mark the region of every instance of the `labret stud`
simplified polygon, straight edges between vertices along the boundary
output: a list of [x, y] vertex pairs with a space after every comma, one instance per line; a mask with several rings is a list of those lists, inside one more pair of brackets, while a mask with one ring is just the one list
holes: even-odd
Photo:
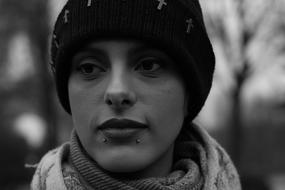
[[136, 144], [142, 143], [141, 142], [141, 140], [140, 139], [136, 139]]
[[103, 138], [103, 142], [106, 143], [107, 141], [107, 139], [105, 138]]

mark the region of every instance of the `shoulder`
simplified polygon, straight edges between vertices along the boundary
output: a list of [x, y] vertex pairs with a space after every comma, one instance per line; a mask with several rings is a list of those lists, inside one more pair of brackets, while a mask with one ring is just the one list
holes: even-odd
[[223, 147], [213, 138], [212, 138], [206, 130], [196, 125], [193, 125], [193, 130], [199, 138], [202, 143], [207, 155], [206, 159], [207, 165], [207, 169], [208, 173], [206, 183], [206, 187], [211, 188], [215, 186], [218, 189], [224, 189], [239, 190], [241, 189], [239, 176], [235, 167], [230, 157]]
[[70, 144], [66, 143], [55, 149], [50, 151], [46, 154], [44, 156], [41, 160], [38, 165], [32, 181], [31, 188], [33, 190], [66, 190], [64, 183], [62, 172], [62, 160], [68, 155], [69, 151], [69, 145]]

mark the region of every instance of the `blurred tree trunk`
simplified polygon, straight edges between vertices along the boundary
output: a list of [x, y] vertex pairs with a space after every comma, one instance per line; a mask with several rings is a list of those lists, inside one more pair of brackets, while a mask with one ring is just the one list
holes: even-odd
[[48, 54], [49, 34], [50, 29], [49, 26], [49, 16], [48, 1], [44, 0], [36, 0], [34, 4], [37, 4], [34, 7], [32, 16], [34, 20], [30, 23], [28, 32], [32, 41], [36, 55], [38, 55], [37, 60], [39, 61], [37, 67], [38, 68], [40, 84], [39, 89], [41, 95], [40, 99], [40, 103], [42, 107], [41, 113], [47, 124], [48, 128], [45, 147], [43, 151], [45, 151], [55, 147], [57, 144], [56, 119], [56, 115], [53, 94], [54, 96], [53, 85], [49, 72], [48, 62], [49, 60]]
[[230, 151], [233, 160], [237, 167], [239, 168], [241, 164], [242, 147], [243, 137], [243, 128], [242, 115], [241, 110], [242, 112], [241, 102], [242, 88], [247, 78], [249, 66], [249, 60], [247, 60], [246, 51], [249, 43], [252, 37], [246, 27], [245, 18], [244, 0], [239, 0], [237, 8], [238, 17], [240, 28], [240, 46], [239, 44], [240, 50], [240, 66], [238, 70], [234, 73], [234, 77], [236, 82], [236, 86], [233, 90], [232, 105], [233, 105], [232, 112], [232, 121], [231, 140], [232, 138], [231, 145], [232, 149]]

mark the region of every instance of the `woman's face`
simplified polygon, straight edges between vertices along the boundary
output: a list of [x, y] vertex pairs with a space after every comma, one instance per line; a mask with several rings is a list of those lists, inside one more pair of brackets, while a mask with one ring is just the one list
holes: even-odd
[[176, 72], [174, 68], [174, 64], [168, 55], [163, 52], [136, 41], [116, 40], [108, 40], [106, 41], [99, 41], [91, 43], [80, 51], [76, 53], [72, 60], [72, 68], [68, 85], [70, 102], [73, 122], [81, 143], [89, 155], [103, 168], [112, 172], [125, 172], [123, 173], [135, 172], [139, 173], [143, 176], [152, 176], [163, 175], [169, 171], [172, 161], [174, 142], [182, 127], [183, 121], [186, 114], [187, 106], [185, 89], [182, 80]]

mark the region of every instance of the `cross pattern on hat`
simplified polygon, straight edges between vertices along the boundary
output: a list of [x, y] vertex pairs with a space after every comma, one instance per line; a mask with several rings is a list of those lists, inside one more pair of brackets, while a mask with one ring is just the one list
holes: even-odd
[[194, 19], [190, 18], [186, 20], [187, 26], [186, 34], [187, 32], [189, 34], [190, 33], [192, 28], [194, 27], [193, 20]]
[[54, 33], [53, 37], [55, 45], [58, 50], [59, 46], [59, 45], [57, 41], [57, 37]]
[[56, 72], [55, 65], [56, 64], [52, 61], [49, 62], [49, 63], [51, 71], [54, 73]]
[[68, 23], [68, 20], [69, 10], [65, 10], [64, 17], [64, 22], [67, 23]]
[[157, 9], [160, 10], [161, 10], [164, 5], [167, 6], [167, 2], [164, 0], [156, 0], [160, 2], [159, 3]]
[[92, 0], [88, 0], [87, 5], [87, 7], [90, 7], [92, 3]]

